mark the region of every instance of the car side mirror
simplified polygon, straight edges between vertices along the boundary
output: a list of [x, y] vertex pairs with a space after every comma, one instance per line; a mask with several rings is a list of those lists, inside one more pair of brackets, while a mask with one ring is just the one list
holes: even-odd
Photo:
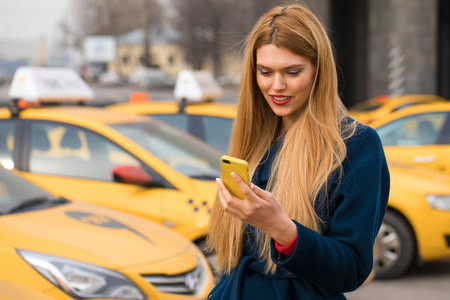
[[113, 167], [112, 174], [115, 182], [119, 182], [123, 183], [143, 185], [148, 186], [152, 184], [152, 176], [141, 167], [129, 165], [122, 165], [114, 168]]

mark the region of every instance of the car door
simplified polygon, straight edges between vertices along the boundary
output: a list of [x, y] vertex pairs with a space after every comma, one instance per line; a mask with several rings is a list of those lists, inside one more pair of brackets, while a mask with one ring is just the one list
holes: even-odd
[[[22, 120], [26, 125], [28, 134], [22, 140], [22, 149], [27, 149], [25, 162], [21, 162], [21, 170], [24, 176], [52, 192], [65, 197], [103, 206], [144, 217], [162, 224], [161, 216], [162, 204], [166, 188], [146, 187], [140, 185], [115, 182], [112, 171], [115, 167], [124, 165], [139, 166], [145, 169], [152, 177], [155, 182], [163, 180], [161, 177], [127, 151], [102, 135], [85, 128], [57, 122], [31, 120]], [[161, 187], [165, 183], [160, 183]]]
[[387, 159], [395, 161], [420, 166], [436, 170], [442, 172], [450, 173], [449, 165], [450, 149], [448, 132], [449, 122], [449, 112], [441, 111], [443, 112], [434, 112], [420, 113], [403, 117], [382, 125], [376, 129], [382, 141]]

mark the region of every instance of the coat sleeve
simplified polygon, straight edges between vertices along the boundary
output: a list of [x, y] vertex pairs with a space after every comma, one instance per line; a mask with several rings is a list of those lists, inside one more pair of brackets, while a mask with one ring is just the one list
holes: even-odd
[[359, 143], [356, 151], [344, 166], [344, 173], [339, 187], [331, 202], [331, 216], [328, 233], [323, 235], [307, 228], [295, 221], [298, 231], [298, 237], [295, 249], [291, 256], [281, 259], [272, 241], [271, 246], [271, 257], [275, 264], [289, 272], [294, 276], [329, 289], [341, 292], [353, 291], [362, 284], [371, 272], [373, 263], [373, 247], [376, 236], [380, 227], [386, 210], [390, 185], [389, 173], [385, 157], [377, 134], [369, 129], [368, 138], [366, 133], [363, 142]]

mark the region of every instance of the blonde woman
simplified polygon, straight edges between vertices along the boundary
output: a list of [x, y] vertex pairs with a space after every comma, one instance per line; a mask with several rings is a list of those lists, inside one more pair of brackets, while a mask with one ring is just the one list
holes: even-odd
[[245, 53], [238, 102], [238, 112], [232, 135], [229, 155], [249, 161], [252, 184], [248, 187], [239, 176], [232, 174], [246, 198], [242, 200], [232, 197], [220, 178], [216, 180], [219, 188], [218, 198], [214, 205], [210, 224], [209, 245], [218, 254], [218, 263], [225, 275], [211, 292], [209, 299], [345, 299], [344, 292], [353, 291], [364, 282], [372, 268], [374, 240], [381, 225], [387, 205], [389, 189], [389, 174], [383, 150], [378, 136], [374, 130], [351, 119], [338, 97], [336, 68], [329, 39], [318, 19], [304, 6], [294, 4], [283, 7], [275, 7], [261, 17], [248, 37]]

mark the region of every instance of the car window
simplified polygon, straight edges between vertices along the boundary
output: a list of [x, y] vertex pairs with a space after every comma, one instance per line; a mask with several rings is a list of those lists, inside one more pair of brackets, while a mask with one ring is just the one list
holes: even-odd
[[204, 133], [204, 137], [205, 141], [222, 152], [227, 154], [228, 150], [228, 146], [231, 135], [232, 128], [233, 124], [233, 119], [223, 118], [217, 117], [203, 116], [202, 121], [202, 126]]
[[138, 122], [118, 124], [110, 124], [108, 125], [128, 138], [168, 165], [184, 175], [194, 178], [210, 180], [220, 176], [220, 152], [212, 147], [177, 128], [155, 120], [144, 122]]
[[407, 107], [414, 106], [414, 105], [425, 104], [429, 102], [409, 102], [411, 103], [406, 103], [399, 106], [394, 109], [393, 108], [393, 112], [403, 109]]
[[154, 114], [152, 115], [148, 115], [159, 120], [163, 121], [179, 128], [186, 132], [189, 132], [189, 119], [188, 115], [184, 114]]
[[446, 120], [447, 114], [444, 112], [438, 112], [434, 113], [428, 113], [413, 115], [398, 119], [378, 128], [377, 131], [384, 146], [406, 146], [429, 145], [438, 144], [440, 135]]
[[14, 141], [16, 124], [16, 120], [2, 120], [0, 123], [0, 164], [9, 169], [12, 169], [14, 166], [12, 156], [13, 151], [14, 147]]
[[106, 181], [113, 181], [112, 170], [115, 167], [121, 165], [128, 165], [141, 166], [140, 162], [130, 154], [105, 137], [83, 128], [65, 124], [49, 122], [33, 122], [31, 126], [30, 147], [30, 172], [44, 174], [74, 177]]
[[54, 198], [51, 194], [19, 176], [11, 171], [9, 171], [4, 168], [0, 166], [0, 214], [6, 210], [10, 207], [25, 200], [30, 199], [35, 199], [41, 197], [47, 198], [49, 199]]

